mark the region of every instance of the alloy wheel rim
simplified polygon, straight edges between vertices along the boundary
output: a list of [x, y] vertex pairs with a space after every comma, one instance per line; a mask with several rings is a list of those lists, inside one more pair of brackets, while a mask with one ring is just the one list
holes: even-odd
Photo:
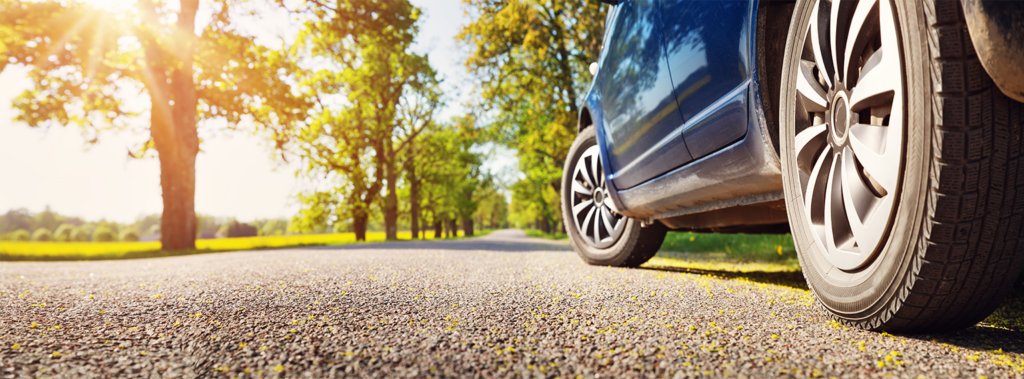
[[886, 241], [893, 218], [903, 166], [902, 160], [905, 149], [904, 72], [896, 17], [890, 0], [817, 0], [805, 36], [796, 79], [796, 160], [800, 177], [804, 211], [812, 227], [812, 235], [828, 262], [844, 271], [858, 270], [873, 262]]
[[615, 211], [608, 196], [607, 186], [604, 177], [603, 166], [601, 162], [599, 148], [595, 145], [585, 150], [581, 157], [577, 161], [572, 173], [570, 199], [572, 219], [577, 230], [585, 243], [596, 248], [607, 248], [614, 244], [622, 234], [627, 220]]

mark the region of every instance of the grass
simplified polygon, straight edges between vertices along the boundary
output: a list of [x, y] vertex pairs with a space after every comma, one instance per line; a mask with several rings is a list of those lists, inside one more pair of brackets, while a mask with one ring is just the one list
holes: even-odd
[[643, 266], [653, 268], [666, 268], [707, 271], [712, 272], [754, 273], [799, 273], [800, 268], [791, 235], [763, 235], [683, 233], [669, 232], [657, 255]]
[[551, 233], [546, 233], [542, 231], [535, 229], [526, 229], [525, 232], [527, 236], [536, 238], [540, 238], [556, 240], [564, 240], [568, 238], [566, 234], [557, 232]]
[[765, 234], [761, 235], [697, 233], [687, 232], [683, 233], [669, 232], [660, 251], [692, 253], [721, 253], [720, 257], [740, 261], [754, 261], [779, 263], [797, 259], [795, 248], [790, 234], [778, 235]]
[[[250, 237], [196, 240], [196, 250], [174, 251], [160, 251], [160, 242], [32, 242], [0, 241], [0, 261], [52, 261], [126, 259], [198, 254], [214, 252], [264, 249], [307, 246], [344, 245], [357, 243], [354, 233], [336, 233], [306, 235]], [[385, 232], [366, 232], [366, 242], [385, 242]], [[411, 232], [401, 230], [398, 234], [399, 240], [411, 240]], [[490, 230], [476, 232], [476, 236], [486, 235]], [[427, 234], [427, 239], [433, 239], [433, 232]]]

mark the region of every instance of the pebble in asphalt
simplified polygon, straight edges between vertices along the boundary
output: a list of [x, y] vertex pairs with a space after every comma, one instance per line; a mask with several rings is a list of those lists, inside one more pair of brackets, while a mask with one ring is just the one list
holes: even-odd
[[900, 336], [850, 329], [828, 320], [805, 289], [761, 283], [742, 274], [729, 276], [703, 275], [655, 269], [625, 269], [587, 266], [564, 244], [525, 238], [519, 231], [502, 231], [477, 239], [259, 251], [122, 261], [42, 263], [0, 263], [0, 377], [17, 377], [497, 377], [780, 377], [1020, 377], [1024, 365], [1022, 333], [983, 326], [949, 334]]

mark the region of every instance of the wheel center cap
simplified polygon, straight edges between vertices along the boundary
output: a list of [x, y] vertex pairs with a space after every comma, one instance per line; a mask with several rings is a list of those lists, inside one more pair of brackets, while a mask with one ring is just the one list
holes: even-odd
[[844, 90], [837, 93], [833, 100], [833, 103], [831, 109], [832, 118], [831, 127], [834, 139], [839, 145], [845, 142], [849, 128], [849, 123], [852, 117], [851, 117], [849, 109], [847, 96]]
[[603, 203], [604, 197], [603, 191], [599, 189], [595, 189], [594, 196], [594, 200], [596, 204], [600, 204]]

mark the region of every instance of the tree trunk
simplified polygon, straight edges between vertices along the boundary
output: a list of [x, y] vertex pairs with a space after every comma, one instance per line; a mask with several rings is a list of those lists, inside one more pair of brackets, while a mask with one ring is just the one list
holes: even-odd
[[386, 195], [385, 200], [384, 218], [386, 238], [388, 240], [397, 240], [398, 201], [397, 196], [397, 176], [394, 152], [389, 141], [385, 141], [385, 146], [387, 157], [385, 164]]
[[463, 231], [465, 236], [469, 237], [474, 235], [474, 220], [470, 217], [466, 217], [464, 218], [463, 219], [462, 225]]
[[194, 31], [195, 17], [198, 7], [198, 0], [182, 0], [176, 26], [176, 37], [171, 48], [173, 55], [170, 67], [163, 66], [163, 52], [153, 47], [146, 49], [145, 56], [150, 66], [151, 79], [145, 83], [151, 99], [151, 124], [150, 131], [160, 163], [163, 206], [161, 221], [161, 248], [165, 250], [177, 250], [194, 249], [197, 229], [195, 213], [195, 163], [199, 148], [199, 141], [196, 129], [197, 119], [197, 95], [193, 77], [193, 60], [196, 37]]
[[551, 228], [550, 223], [547, 217], [542, 217], [541, 220], [541, 230], [545, 233], [551, 233]]
[[368, 217], [366, 210], [358, 209], [353, 212], [353, 229], [355, 236], [356, 241], [366, 241], [366, 232]]
[[440, 220], [436, 219], [434, 221], [434, 237], [435, 239], [439, 239], [443, 237], [442, 228], [442, 223]]
[[413, 240], [417, 239], [419, 234], [420, 207], [419, 200], [419, 181], [415, 179], [415, 165], [411, 163], [408, 167], [408, 173], [410, 188], [410, 194], [409, 198], [410, 202], [410, 214], [411, 236]]
[[448, 228], [451, 237], [458, 237], [457, 222], [458, 221], [454, 218], [447, 220]]

